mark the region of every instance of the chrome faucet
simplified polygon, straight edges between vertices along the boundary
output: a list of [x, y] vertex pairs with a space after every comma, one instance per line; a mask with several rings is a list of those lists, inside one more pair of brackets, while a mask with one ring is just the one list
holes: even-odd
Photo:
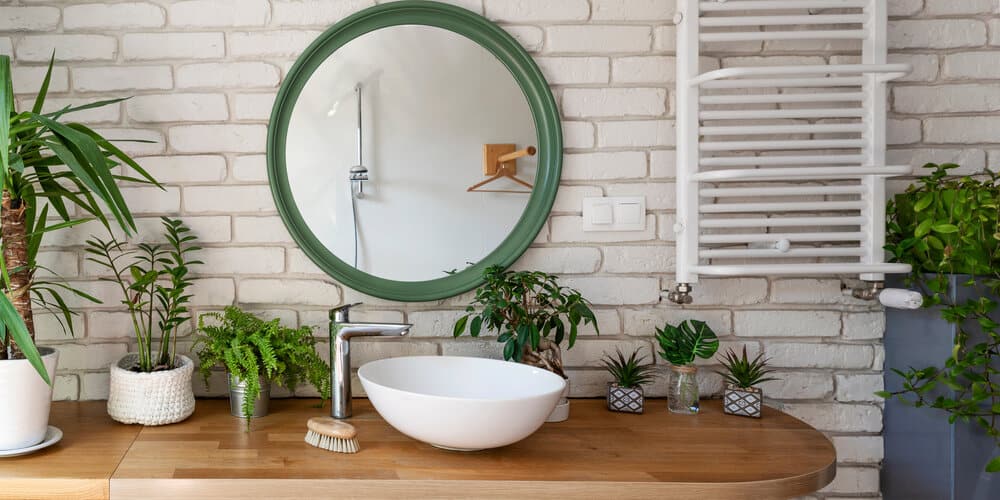
[[374, 323], [350, 323], [349, 314], [351, 308], [361, 303], [355, 303], [342, 306], [330, 310], [331, 387], [332, 391], [331, 417], [338, 419], [345, 419], [352, 417], [351, 363], [350, 356], [350, 340], [355, 337], [372, 336], [402, 337], [408, 334], [412, 324]]

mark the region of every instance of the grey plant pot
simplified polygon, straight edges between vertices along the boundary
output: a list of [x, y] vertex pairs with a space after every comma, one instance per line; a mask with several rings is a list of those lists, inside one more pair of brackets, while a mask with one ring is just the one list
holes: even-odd
[[724, 413], [732, 415], [756, 418], [761, 418], [763, 394], [759, 388], [752, 387], [747, 389], [736, 387], [732, 385], [728, 385], [724, 391], [723, 402]]
[[[231, 415], [240, 418], [244, 417], [242, 409], [243, 402], [246, 398], [246, 385], [243, 380], [229, 374], [230, 403]], [[261, 389], [257, 398], [254, 403], [254, 411], [251, 417], [256, 418], [267, 416], [269, 411], [270, 389], [270, 381], [264, 377], [260, 377], [260, 384]]]
[[607, 402], [607, 406], [610, 411], [619, 412], [641, 414], [644, 412], [644, 394], [641, 386], [630, 388], [623, 387], [615, 383], [609, 383], [608, 387]]

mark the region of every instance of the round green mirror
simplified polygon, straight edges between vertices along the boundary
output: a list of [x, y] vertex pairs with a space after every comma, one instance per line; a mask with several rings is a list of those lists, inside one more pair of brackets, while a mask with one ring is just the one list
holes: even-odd
[[561, 168], [562, 138], [557, 107], [544, 77], [530, 56], [508, 33], [485, 18], [461, 8], [430, 1], [405, 0], [383, 4], [359, 12], [332, 26], [307, 48], [289, 72], [277, 96], [270, 123], [267, 144], [268, 175], [278, 210], [295, 241], [314, 263], [340, 283], [369, 295], [398, 301], [429, 301], [458, 295], [481, 284], [484, 269], [492, 265], [510, 266], [529, 246], [544, 225], [557, 191]]

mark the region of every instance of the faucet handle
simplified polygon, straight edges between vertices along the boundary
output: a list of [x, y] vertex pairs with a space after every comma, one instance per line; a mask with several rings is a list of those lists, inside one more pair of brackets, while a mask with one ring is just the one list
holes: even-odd
[[337, 307], [330, 310], [329, 315], [330, 320], [341, 323], [349, 322], [349, 312], [351, 308], [356, 306], [363, 305], [359, 301], [358, 303], [348, 304]]

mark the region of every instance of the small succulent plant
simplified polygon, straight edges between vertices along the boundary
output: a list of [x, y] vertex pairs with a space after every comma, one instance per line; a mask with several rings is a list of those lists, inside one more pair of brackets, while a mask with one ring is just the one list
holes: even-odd
[[724, 355], [720, 363], [726, 370], [718, 372], [726, 382], [739, 389], [749, 389], [761, 383], [778, 379], [766, 376], [774, 371], [767, 367], [768, 360], [763, 358], [763, 353], [759, 354], [752, 360], [748, 358], [746, 346], [743, 346], [741, 357], [733, 349], [729, 349]]
[[618, 385], [624, 388], [634, 388], [645, 384], [651, 381], [654, 377], [653, 372], [654, 368], [652, 364], [643, 364], [646, 360], [646, 356], [639, 357], [639, 349], [635, 349], [627, 359], [621, 350], [617, 350], [616, 355], [605, 354], [602, 362], [609, 373], [611, 373]]

